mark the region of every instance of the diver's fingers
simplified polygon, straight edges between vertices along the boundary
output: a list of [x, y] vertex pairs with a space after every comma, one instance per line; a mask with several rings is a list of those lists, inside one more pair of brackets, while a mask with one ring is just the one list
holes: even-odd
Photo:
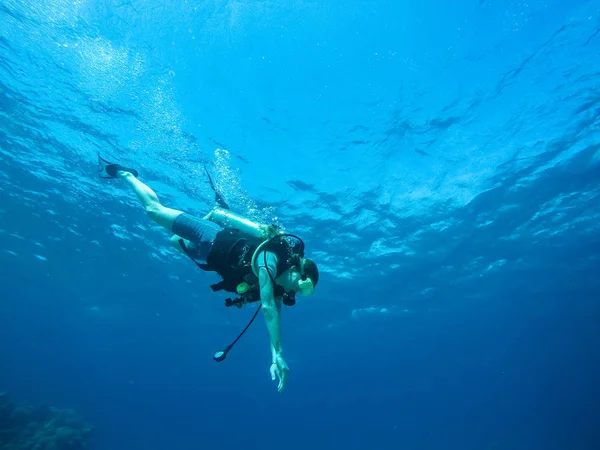
[[281, 371], [280, 377], [280, 381], [278, 387], [278, 392], [282, 392], [283, 388], [284, 389], [287, 379], [288, 374], [287, 371]]

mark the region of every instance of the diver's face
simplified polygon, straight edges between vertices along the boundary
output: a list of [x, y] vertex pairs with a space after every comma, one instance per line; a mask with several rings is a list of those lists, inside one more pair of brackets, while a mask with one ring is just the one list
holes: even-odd
[[298, 283], [301, 281], [301, 276], [299, 271], [298, 271], [296, 267], [292, 267], [289, 271], [289, 279], [288, 277], [290, 284], [294, 287], [294, 291], [298, 292], [299, 291], [299, 287]]
[[294, 266], [285, 272], [279, 279], [278, 277], [278, 282], [288, 291], [292, 291], [297, 292], [299, 291], [299, 287], [298, 283], [301, 279], [300, 274]]
[[292, 290], [297, 293], [304, 296], [312, 295], [314, 290], [314, 285], [311, 279], [307, 276], [306, 280], [302, 280], [302, 277], [297, 267], [294, 266], [287, 270], [287, 275], [285, 281], [286, 286], [284, 286], [287, 290]]

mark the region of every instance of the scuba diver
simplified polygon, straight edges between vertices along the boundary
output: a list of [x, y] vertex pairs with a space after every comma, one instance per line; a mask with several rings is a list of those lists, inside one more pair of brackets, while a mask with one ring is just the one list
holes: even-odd
[[294, 306], [296, 294], [312, 295], [319, 279], [318, 266], [311, 260], [304, 257], [304, 242], [297, 236], [283, 232], [276, 226], [255, 223], [246, 218], [232, 212], [211, 179], [210, 174], [206, 171], [210, 185], [216, 196], [215, 207], [202, 219], [178, 210], [163, 206], [154, 191], [139, 180], [137, 171], [105, 160], [98, 154], [100, 177], [121, 179], [133, 190], [150, 218], [173, 235], [170, 242], [176, 249], [188, 257], [202, 270], [216, 272], [223, 280], [209, 287], [214, 291], [224, 290], [238, 296], [224, 300], [226, 306], [241, 307], [246, 303], [261, 302], [249, 323], [233, 342], [223, 350], [215, 352], [213, 358], [218, 362], [223, 361], [231, 349], [251, 325], [261, 309], [269, 332], [272, 360], [270, 371], [272, 380], [278, 380], [278, 392], [282, 391], [288, 378], [289, 368], [283, 356], [280, 321], [281, 305]]

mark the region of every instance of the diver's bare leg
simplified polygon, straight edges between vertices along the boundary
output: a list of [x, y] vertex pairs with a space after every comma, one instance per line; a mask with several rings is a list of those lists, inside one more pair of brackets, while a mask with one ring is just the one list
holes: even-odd
[[171, 232], [174, 221], [183, 212], [178, 210], [166, 207], [161, 204], [156, 194], [151, 188], [140, 181], [131, 172], [120, 171], [118, 174], [119, 178], [123, 179], [133, 190], [144, 207], [147, 214], [152, 220], [169, 231]]

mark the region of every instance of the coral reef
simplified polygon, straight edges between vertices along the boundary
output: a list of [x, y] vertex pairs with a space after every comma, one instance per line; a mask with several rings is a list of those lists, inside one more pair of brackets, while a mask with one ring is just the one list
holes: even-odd
[[87, 448], [91, 430], [90, 426], [83, 421], [73, 409], [59, 409], [46, 406], [25, 406], [12, 403], [5, 393], [0, 393], [0, 450], [79, 450]]

